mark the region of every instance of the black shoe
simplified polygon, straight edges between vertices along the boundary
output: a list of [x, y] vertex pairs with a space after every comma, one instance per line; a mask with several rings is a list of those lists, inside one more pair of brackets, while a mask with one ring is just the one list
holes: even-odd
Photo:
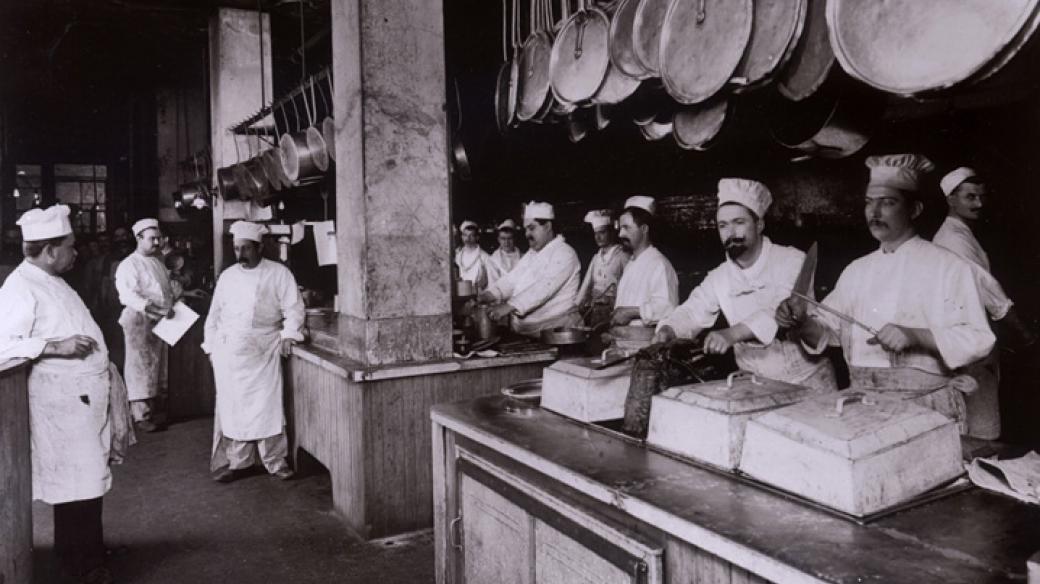
[[217, 482], [222, 483], [230, 483], [242, 477], [247, 473], [248, 469], [232, 469], [228, 467], [223, 467], [212, 473], [212, 479]]
[[152, 422], [147, 420], [144, 420], [136, 422], [136, 426], [139, 430], [147, 433], [151, 433], [159, 431], [160, 427]]
[[293, 471], [287, 467], [283, 467], [270, 475], [274, 477], [283, 481], [287, 481], [292, 479], [295, 476]]
[[78, 581], [82, 584], [113, 584], [114, 580], [110, 571], [105, 566], [99, 566], [88, 571], [79, 577]]

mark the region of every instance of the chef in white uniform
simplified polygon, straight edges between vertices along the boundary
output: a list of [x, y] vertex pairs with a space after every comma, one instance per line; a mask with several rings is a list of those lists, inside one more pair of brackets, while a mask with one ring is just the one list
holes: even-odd
[[175, 301], [174, 290], [160, 252], [162, 236], [157, 219], [148, 218], [137, 221], [131, 228], [136, 238], [136, 250], [121, 261], [115, 271], [115, 286], [123, 308], [119, 321], [124, 333], [126, 355], [124, 373], [135, 421], [142, 430], [150, 432], [165, 428], [165, 401], [167, 389], [167, 345], [151, 331], [157, 322], [170, 312]]
[[875, 335], [826, 311], [814, 309], [808, 319], [805, 302], [793, 297], [784, 301], [777, 310], [777, 321], [802, 340], [811, 352], [821, 352], [827, 344], [841, 346], [849, 367], [852, 386], [886, 392], [925, 405], [957, 421], [962, 434], [968, 431], [963, 394], [977, 390], [977, 384], [966, 376], [954, 377], [954, 370], [986, 357], [995, 343], [969, 265], [956, 255], [917, 236], [913, 222], [924, 209], [919, 194], [921, 181], [934, 167], [925, 157], [909, 154], [868, 157], [870, 178], [865, 197], [865, 217], [871, 234], [880, 244], [879, 249], [851, 263], [842, 273], [833, 291], [822, 302], [878, 331]]
[[218, 280], [205, 326], [203, 349], [212, 359], [216, 384], [216, 403], [213, 452], [211, 466], [216, 482], [230, 482], [240, 477], [254, 464], [254, 445], [258, 449], [261, 462], [272, 476], [285, 480], [294, 476], [286, 460], [288, 449], [284, 428], [282, 358], [290, 355], [292, 345], [303, 340], [304, 304], [292, 273], [283, 265], [262, 257], [262, 237], [268, 230], [262, 225], [238, 220], [230, 227], [237, 263], [223, 271]]
[[[990, 273], [989, 257], [973, 233], [973, 229], [986, 203], [987, 187], [975, 170], [967, 167], [960, 167], [947, 174], [940, 182], [948, 207], [948, 215], [933, 238], [933, 243], [949, 250], [968, 262], [987, 313], [992, 321], [999, 321], [1010, 332], [1018, 336], [1025, 345], [1035, 341], [1035, 336], [1020, 320], [1012, 302], [999, 283]], [[998, 396], [999, 378], [999, 353], [995, 348], [986, 358], [964, 369], [979, 382], [979, 390], [966, 396], [968, 419], [968, 436], [991, 440], [999, 438], [1001, 428]]]
[[488, 284], [488, 271], [487, 267], [490, 257], [479, 245], [479, 227], [474, 221], [466, 220], [461, 223], [459, 229], [462, 242], [462, 246], [455, 250], [455, 262], [458, 267], [460, 279], [470, 281], [478, 291], [486, 288]]
[[610, 318], [615, 302], [619, 280], [631, 256], [618, 241], [609, 210], [593, 210], [586, 213], [585, 220], [593, 230], [594, 238], [598, 248], [597, 252], [592, 258], [578, 293], [579, 306], [590, 309], [588, 324], [594, 325]]
[[[24, 261], [9, 275], [0, 291], [0, 360], [22, 358], [34, 361], [28, 378], [33, 498], [53, 505], [55, 552], [67, 572], [78, 582], [111, 582], [111, 576], [103, 564], [105, 555], [102, 528], [102, 499], [111, 487], [110, 459], [118, 458], [113, 445], [132, 439], [125, 388], [109, 358], [101, 330], [78, 295], [59, 275], [73, 267], [76, 257], [68, 206], [56, 205], [46, 209], [30, 209], [17, 221], [22, 228]], [[113, 431], [121, 428], [123, 435], [113, 436]]]
[[680, 337], [695, 338], [704, 330], [714, 326], [721, 311], [730, 327], [708, 333], [704, 342], [705, 353], [723, 354], [732, 349], [739, 368], [767, 378], [803, 385], [822, 391], [837, 391], [836, 379], [830, 361], [824, 357], [811, 355], [796, 341], [778, 338], [778, 327], [775, 317], [777, 306], [789, 296], [803, 264], [805, 254], [796, 248], [774, 244], [764, 233], [765, 216], [773, 200], [769, 189], [761, 183], [747, 179], [725, 178], [718, 183], [717, 228], [727, 256], [726, 261], [710, 272], [684, 303], [658, 324], [655, 341], [660, 342]]
[[551, 204], [543, 202], [530, 202], [524, 208], [524, 225], [530, 248], [515, 268], [479, 295], [480, 302], [493, 303], [488, 315], [496, 321], [510, 315], [512, 329], [517, 333], [536, 338], [547, 328], [580, 326], [581, 320], [576, 303], [579, 284], [580, 262], [576, 253], [555, 230], [555, 213]]
[[618, 326], [653, 326], [673, 311], [679, 302], [677, 275], [669, 260], [652, 244], [652, 226], [657, 204], [651, 196], [632, 196], [626, 200], [624, 210], [619, 219], [620, 229], [619, 235], [623, 246], [632, 256], [619, 282], [615, 308], [611, 323]]
[[488, 285], [494, 284], [499, 278], [508, 273], [518, 264], [523, 254], [515, 245], [516, 229], [516, 223], [511, 219], [506, 219], [497, 226], [497, 234], [498, 248], [491, 254], [487, 264], [488, 278]]

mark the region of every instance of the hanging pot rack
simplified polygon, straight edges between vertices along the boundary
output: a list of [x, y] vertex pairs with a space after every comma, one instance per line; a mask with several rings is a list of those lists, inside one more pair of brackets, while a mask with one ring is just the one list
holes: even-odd
[[229, 127], [229, 131], [237, 135], [278, 136], [277, 125], [273, 126], [253, 127], [259, 122], [268, 117], [274, 111], [292, 102], [299, 97], [304, 97], [304, 95], [314, 83], [324, 82], [330, 78], [331, 72], [326, 68], [300, 82], [294, 89], [265, 106], [253, 114]]

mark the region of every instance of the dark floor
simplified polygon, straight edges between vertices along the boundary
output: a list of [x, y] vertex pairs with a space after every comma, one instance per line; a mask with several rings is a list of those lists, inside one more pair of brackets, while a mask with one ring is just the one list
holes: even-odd
[[[339, 522], [332, 512], [331, 487], [328, 474], [311, 474], [284, 483], [262, 473], [228, 484], [218, 484], [209, 479], [208, 462], [213, 420], [201, 419], [173, 425], [167, 432], [142, 435], [128, 462], [114, 469], [114, 487], [105, 498], [104, 521], [107, 544], [128, 546], [128, 553], [112, 560], [111, 567], [117, 582], [139, 584], [234, 583], [425, 583], [434, 581], [432, 538], [429, 531], [373, 542], [362, 542]], [[53, 526], [50, 507], [34, 502], [34, 583], [63, 583], [52, 563]]]

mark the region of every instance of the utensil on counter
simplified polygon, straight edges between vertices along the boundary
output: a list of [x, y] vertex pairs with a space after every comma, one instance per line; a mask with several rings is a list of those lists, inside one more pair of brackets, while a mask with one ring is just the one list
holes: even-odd
[[580, 344], [588, 341], [590, 329], [587, 327], [556, 327], [542, 330], [540, 334], [541, 341], [546, 344], [556, 346], [567, 346]]

